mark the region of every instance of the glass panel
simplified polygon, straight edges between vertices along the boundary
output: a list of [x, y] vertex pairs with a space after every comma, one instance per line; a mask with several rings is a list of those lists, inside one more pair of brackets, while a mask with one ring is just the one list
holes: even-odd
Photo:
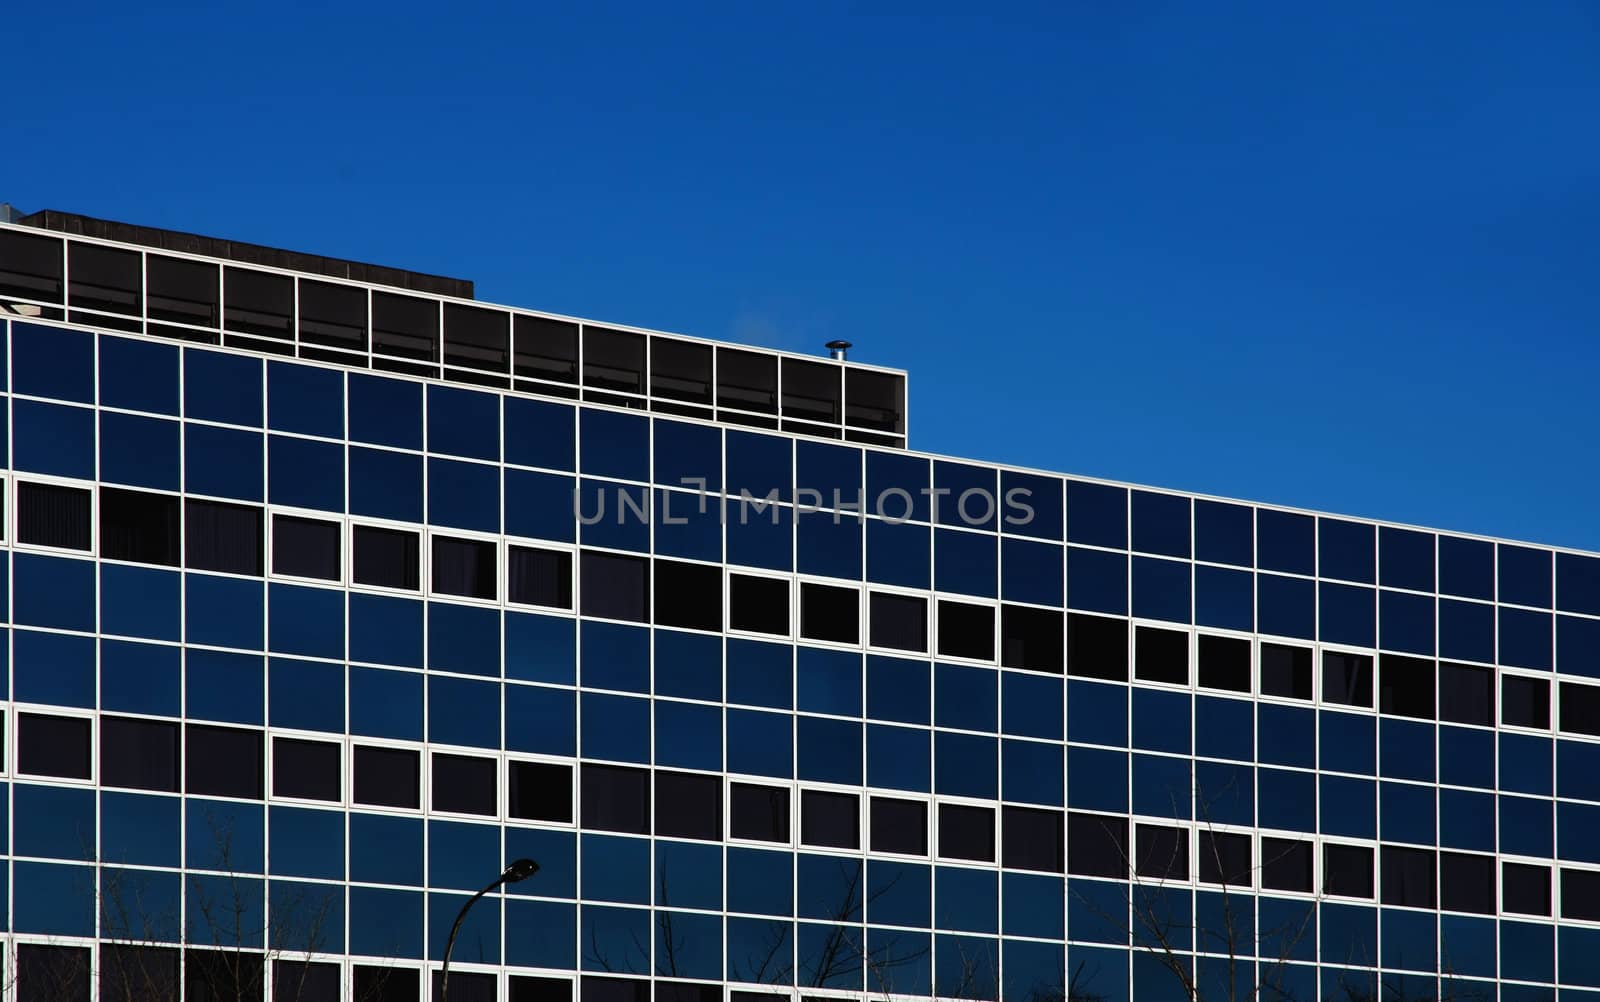
[[523, 819], [564, 823], [572, 822], [572, 805], [573, 783], [571, 766], [548, 763], [513, 761], [509, 763], [509, 816]]
[[360, 804], [416, 809], [420, 806], [419, 753], [415, 750], [367, 746], [355, 746], [354, 751], [354, 783], [353, 800]]
[[495, 759], [436, 753], [432, 757], [431, 807], [435, 810], [451, 812], [492, 816], [498, 814], [497, 765]]
[[568, 383], [577, 383], [578, 345], [578, 325], [563, 321], [519, 314], [515, 318], [515, 374], [519, 376]]
[[711, 384], [712, 346], [669, 338], [653, 337], [650, 342], [651, 394], [657, 397], [709, 404], [712, 400]]
[[22, 543], [88, 551], [91, 546], [91, 492], [86, 489], [47, 484], [19, 482], [17, 486], [17, 540]]
[[572, 609], [572, 554], [567, 551], [542, 549], [512, 545], [508, 549], [508, 597], [511, 602], [565, 609]]
[[431, 573], [433, 591], [440, 593], [494, 601], [498, 593], [496, 547], [494, 542], [435, 536], [433, 540]]
[[426, 361], [437, 361], [439, 340], [439, 302], [375, 291], [372, 295], [372, 343], [374, 353]]
[[172, 792], [178, 790], [178, 725], [172, 722], [105, 716], [100, 721], [101, 785]]
[[337, 581], [341, 579], [341, 524], [336, 522], [276, 514], [273, 521], [273, 573]]
[[142, 255], [138, 252], [75, 242], [69, 243], [69, 306], [134, 315], [140, 314]]
[[352, 531], [353, 581], [358, 584], [414, 590], [420, 587], [419, 549], [417, 532], [358, 525]]
[[102, 558], [177, 567], [180, 554], [180, 514], [179, 497], [103, 487], [100, 491], [100, 550]]
[[368, 300], [367, 290], [361, 288], [302, 279], [298, 284], [299, 334], [301, 342], [329, 346], [362, 353], [367, 350]]
[[638, 394], [642, 394], [645, 388], [646, 342], [644, 335], [585, 325], [583, 343], [583, 381], [585, 386]]
[[841, 367], [835, 364], [787, 358], [782, 359], [782, 412], [784, 417], [832, 423], [840, 421]]
[[0, 296], [56, 303], [62, 303], [62, 268], [63, 241], [49, 237], [7, 231], [0, 233]]
[[444, 362], [449, 365], [500, 373], [508, 372], [509, 358], [509, 314], [505, 312], [445, 302], [444, 307]]
[[775, 414], [777, 410], [777, 379], [778, 357], [766, 354], [723, 347], [717, 347], [717, 403], [721, 407]]
[[261, 508], [191, 499], [185, 503], [185, 521], [186, 566], [192, 569], [261, 576], [263, 572], [263, 514]]
[[187, 724], [185, 731], [186, 792], [190, 794], [261, 799], [263, 784], [263, 733], [258, 730]]
[[278, 796], [336, 802], [342, 799], [342, 760], [340, 744], [278, 737], [273, 740], [273, 795]]
[[17, 771], [28, 774], [87, 780], [91, 777], [90, 739], [90, 721], [85, 718], [56, 716], [24, 712], [18, 715]]
[[219, 268], [214, 264], [149, 254], [146, 258], [146, 277], [148, 284], [146, 314], [149, 319], [210, 328], [218, 328], [219, 288]]
[[904, 432], [904, 401], [905, 379], [898, 375], [848, 367], [845, 371], [846, 403], [846, 422], [853, 427], [867, 428], [899, 434]]
[[290, 277], [231, 267], [224, 267], [224, 325], [227, 330], [288, 340], [293, 340], [294, 280]]

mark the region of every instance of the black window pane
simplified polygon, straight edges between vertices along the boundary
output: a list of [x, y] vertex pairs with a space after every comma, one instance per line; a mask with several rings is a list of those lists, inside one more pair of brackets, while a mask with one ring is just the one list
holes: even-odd
[[722, 570], [718, 566], [683, 563], [657, 559], [654, 568], [655, 622], [660, 625], [719, 632], [722, 625]]
[[1264, 889], [1310, 892], [1313, 888], [1313, 844], [1308, 841], [1263, 837], [1261, 845], [1261, 882]]
[[413, 531], [398, 530], [366, 526], [354, 526], [352, 532], [353, 580], [358, 584], [412, 590], [420, 587], [420, 570], [418, 534]]
[[1251, 647], [1249, 639], [1203, 635], [1198, 638], [1198, 681], [1200, 686], [1230, 691], [1247, 692], [1251, 691]]
[[19, 714], [18, 729], [18, 770], [26, 774], [88, 780], [91, 776], [91, 724], [87, 718], [56, 716], [24, 712]]
[[353, 965], [352, 972], [353, 1002], [418, 1002], [420, 986], [419, 972], [415, 969], [387, 965], [379, 966]]
[[938, 604], [938, 651], [939, 655], [990, 661], [994, 660], [994, 609], [989, 606], [941, 600]]
[[17, 482], [17, 538], [20, 543], [88, 551], [91, 546], [91, 494], [90, 490], [49, 484]]
[[650, 824], [650, 776], [647, 770], [585, 763], [581, 768], [581, 823], [583, 828], [648, 835]]
[[719, 776], [698, 774], [658, 771], [656, 775], [655, 804], [655, 834], [661, 836], [718, 841], [722, 838], [722, 781]]
[[70, 306], [137, 316], [142, 285], [142, 255], [137, 252], [72, 241], [68, 249], [69, 302]]
[[275, 959], [273, 963], [274, 988], [273, 993], [273, 1002], [338, 1002], [341, 998], [341, 966], [336, 963], [281, 959]]
[[568, 322], [527, 315], [516, 315], [514, 322], [514, 367], [516, 376], [568, 383], [577, 383], [578, 337], [578, 325]]
[[712, 346], [674, 339], [655, 337], [650, 340], [651, 392], [653, 396], [708, 404], [712, 403]]
[[177, 723], [123, 717], [103, 716], [100, 721], [100, 746], [101, 784], [108, 786], [175, 792], [178, 788], [179, 735]]
[[415, 809], [420, 807], [420, 778], [419, 753], [413, 750], [373, 746], [356, 746], [354, 750], [353, 775], [353, 798], [355, 802], [368, 805]]
[[872, 646], [905, 651], [922, 652], [927, 651], [927, 603], [925, 598], [875, 592], [870, 595], [870, 642]]
[[904, 418], [905, 376], [851, 367], [845, 370], [846, 395], [845, 406], [846, 422], [851, 426], [898, 434], [904, 432]]
[[1006, 806], [1002, 808], [1001, 824], [1002, 832], [1002, 865], [1009, 868], [1062, 873], [1065, 852], [1064, 839], [1064, 820], [1062, 812], [1058, 811]]
[[294, 280], [290, 277], [225, 266], [224, 273], [224, 323], [227, 330], [286, 340], [293, 339]]
[[438, 360], [439, 324], [439, 305], [437, 301], [374, 291], [372, 295], [372, 341], [374, 353], [431, 362]]
[[1135, 675], [1139, 680], [1182, 685], [1189, 683], [1189, 633], [1182, 631], [1140, 626], [1135, 630]]
[[363, 288], [314, 281], [301, 278], [298, 282], [299, 334], [302, 342], [362, 352], [367, 349], [368, 309], [368, 292]]
[[509, 815], [514, 818], [563, 823], [572, 822], [572, 766], [548, 763], [514, 761], [509, 763]]
[[263, 733], [258, 730], [189, 724], [185, 728], [186, 793], [201, 795], [261, 799], [263, 787]]
[[56, 303], [62, 303], [63, 257], [63, 241], [50, 237], [7, 231], [0, 233], [0, 296]]
[[1187, 880], [1189, 873], [1189, 842], [1187, 829], [1177, 827], [1140, 824], [1137, 829], [1136, 852], [1134, 863], [1136, 873], [1140, 876], [1161, 879]]
[[508, 548], [508, 597], [511, 602], [562, 609], [572, 609], [572, 555], [569, 551], [540, 549], [513, 545]]
[[190, 949], [184, 954], [185, 1002], [239, 1002], [246, 999], [258, 999], [262, 997], [264, 986], [264, 959], [261, 954], [229, 949]]
[[495, 759], [436, 753], [432, 757], [431, 806], [435, 811], [491, 816], [498, 814], [497, 765]]
[[[459, 971], [452, 968], [447, 998], [456, 1002], [497, 1002], [497, 977], [490, 973]], [[442, 971], [433, 971], [431, 975], [431, 999], [442, 1000]]]
[[572, 1002], [572, 981], [564, 978], [511, 975], [508, 980], [509, 995], [508, 1002]]
[[1395, 846], [1382, 846], [1381, 851], [1381, 899], [1384, 904], [1432, 908], [1436, 905], [1435, 883], [1435, 859], [1433, 851]]
[[[1061, 611], [1009, 605], [1003, 605], [1001, 612], [1001, 662], [1003, 666], [1061, 673], [1063, 669], [1063, 615]], [[1125, 627], [1118, 625], [1123, 637], [1125, 659], [1126, 634]]]
[[493, 542], [440, 536], [434, 536], [432, 543], [432, 588], [437, 593], [494, 601], [498, 596], [496, 546]]
[[336, 802], [342, 798], [342, 759], [340, 747], [337, 743], [276, 737], [273, 742], [273, 795], [278, 796]]
[[789, 635], [790, 605], [790, 588], [787, 580], [736, 574], [729, 576], [729, 628], [783, 636]]
[[509, 368], [509, 313], [448, 302], [443, 305], [445, 330], [444, 359], [447, 365], [463, 367], [504, 374]]
[[873, 796], [869, 799], [871, 851], [921, 855], [928, 853], [928, 828], [927, 803], [923, 801]]
[[1504, 674], [1502, 678], [1502, 720], [1506, 725], [1546, 729], [1550, 726], [1549, 680]]
[[1502, 866], [1502, 908], [1507, 913], [1546, 916], [1551, 914], [1551, 872], [1549, 866], [1505, 862]]
[[801, 583], [801, 596], [800, 633], [803, 638], [850, 644], [859, 643], [860, 599], [856, 589], [808, 583]]
[[721, 407], [772, 414], [777, 412], [777, 368], [778, 360], [776, 356], [730, 348], [717, 347], [717, 403]]
[[784, 417], [837, 424], [840, 420], [841, 367], [834, 364], [785, 357], [782, 361], [782, 413]]
[[16, 946], [16, 984], [13, 997], [19, 1002], [90, 1002], [90, 949], [81, 947], [21, 943]]
[[1600, 922], [1600, 872], [1562, 868], [1560, 872], [1561, 888], [1561, 918]]
[[1313, 653], [1309, 648], [1262, 642], [1260, 649], [1260, 682], [1262, 694], [1296, 699], [1309, 700], [1313, 698]]
[[212, 263], [147, 254], [146, 259], [147, 296], [146, 313], [148, 319], [187, 325], [214, 328], [218, 327], [219, 283], [219, 267]]
[[1559, 714], [1559, 726], [1562, 731], [1577, 734], [1600, 735], [1600, 687], [1561, 682], [1559, 690], [1560, 709]]
[[1323, 854], [1323, 891], [1328, 894], [1371, 899], [1374, 890], [1373, 853], [1371, 847], [1325, 844]]
[[185, 504], [185, 522], [186, 566], [193, 569], [258, 576], [262, 575], [263, 531], [262, 509], [256, 507], [190, 499]]
[[730, 786], [730, 837], [788, 844], [790, 840], [790, 795], [787, 788], [733, 782]]
[[[97, 976], [101, 1002], [160, 1002], [178, 998], [180, 954], [178, 949], [118, 943], [101, 942]], [[133, 930], [111, 932], [102, 927], [103, 937], [129, 935]], [[331, 999], [337, 1000], [337, 979]]]
[[1230, 833], [1203, 830], [1199, 832], [1198, 865], [1200, 879], [1205, 882], [1232, 886], [1249, 885], [1252, 879], [1253, 865], [1250, 834]]
[[1368, 655], [1323, 651], [1323, 699], [1328, 702], [1340, 704], [1366, 707], [1372, 707], [1372, 657]]
[[1434, 718], [1435, 664], [1429, 660], [1385, 654], [1380, 657], [1379, 672], [1379, 711], [1385, 713], [1427, 719]]
[[723, 991], [720, 985], [680, 982], [657, 980], [655, 984], [655, 1002], [723, 1002]]
[[581, 615], [645, 623], [648, 619], [650, 582], [648, 561], [644, 559], [583, 550], [580, 557]]
[[1439, 905], [1442, 910], [1469, 912], [1480, 914], [1493, 914], [1496, 910], [1495, 875], [1495, 860], [1493, 856], [1451, 852], [1441, 852], [1439, 858]]
[[1495, 720], [1494, 701], [1494, 669], [1447, 663], [1441, 663], [1438, 668], [1439, 719], [1447, 721], [1492, 726]]
[[102, 487], [99, 492], [100, 514], [100, 553], [106, 559], [172, 566], [178, 566], [180, 559], [180, 502], [178, 496]]
[[639, 980], [596, 976], [587, 974], [582, 977], [580, 985], [580, 1002], [650, 1002], [650, 982], [646, 980]]
[[806, 845], [857, 850], [860, 846], [859, 800], [857, 795], [807, 790], [801, 792], [801, 842]]
[[1126, 879], [1128, 872], [1127, 844], [1128, 840], [1128, 822], [1126, 818], [1095, 814], [1072, 812], [1068, 814], [1067, 869], [1070, 874]]
[[336, 522], [277, 514], [273, 520], [272, 548], [274, 573], [294, 576], [338, 581], [341, 576], [341, 524]]
[[641, 395], [645, 390], [646, 340], [643, 335], [585, 325], [583, 333], [583, 385]]
[[995, 858], [995, 818], [993, 808], [957, 804], [941, 804], [939, 808], [939, 853], [942, 857], [992, 862]]
[[1124, 620], [1071, 613], [1068, 617], [1067, 636], [1067, 671], [1069, 675], [1118, 681], [1126, 681], [1128, 677], [1128, 623]]

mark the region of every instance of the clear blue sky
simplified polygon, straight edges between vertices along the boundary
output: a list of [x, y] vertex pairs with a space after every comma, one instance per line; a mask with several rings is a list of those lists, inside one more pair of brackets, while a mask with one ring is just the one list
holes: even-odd
[[488, 300], [811, 352], [835, 336], [856, 341], [858, 359], [910, 369], [913, 447], [1266, 501], [1600, 549], [1596, 392], [1600, 363], [1600, 6], [1574, 3], [1243, 5], [1061, 4], [999, 12], [875, 15], [816, 5], [596, 7], [582, 14], [436, 4], [108, 5], [108, 11], [33, 2], [7, 11], [0, 199], [469, 277]]

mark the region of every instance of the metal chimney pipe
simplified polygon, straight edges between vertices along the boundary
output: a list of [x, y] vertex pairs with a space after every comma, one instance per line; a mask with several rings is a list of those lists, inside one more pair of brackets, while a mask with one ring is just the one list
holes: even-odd
[[830, 353], [832, 359], [838, 361], [847, 361], [848, 351], [852, 346], [851, 342], [844, 340], [834, 340], [827, 343], [825, 346]]

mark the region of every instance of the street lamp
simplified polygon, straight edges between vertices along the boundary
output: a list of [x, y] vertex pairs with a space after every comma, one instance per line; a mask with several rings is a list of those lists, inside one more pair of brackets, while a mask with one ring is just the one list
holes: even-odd
[[463, 905], [454, 922], [446, 942], [441, 973], [440, 1002], [447, 1002], [449, 965], [454, 944], [460, 928], [469, 910], [481, 897], [505, 884], [517, 883], [530, 877], [538, 872], [539, 864], [531, 859], [521, 858], [514, 861], [492, 882], [477, 892]]

